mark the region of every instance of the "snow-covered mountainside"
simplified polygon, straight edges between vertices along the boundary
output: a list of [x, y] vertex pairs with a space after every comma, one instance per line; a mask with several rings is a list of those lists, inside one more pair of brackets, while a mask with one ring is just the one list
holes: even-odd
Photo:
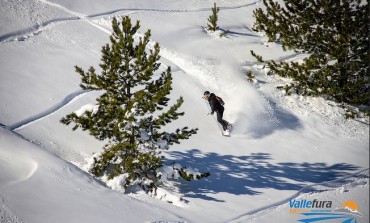
[[[124, 0], [106, 0], [102, 1], [80, 0], [0, 0], [0, 222], [38, 222], [227, 222], [297, 222], [308, 217], [294, 211], [296, 202], [303, 206], [303, 201], [332, 201], [329, 210], [338, 211], [344, 216], [351, 216], [359, 222], [369, 222], [369, 127], [366, 120], [345, 119], [343, 109], [336, 104], [323, 99], [294, 95], [288, 96], [276, 88], [289, 80], [266, 75], [266, 69], [249, 54], [251, 49], [267, 59], [284, 60], [300, 60], [305, 56], [288, 51], [284, 52], [279, 44], [267, 42], [264, 36], [251, 30], [254, 21], [253, 10], [264, 5], [258, 0]], [[74, 131], [58, 121], [65, 115], [93, 103], [100, 92], [80, 90], [80, 77], [74, 70], [75, 64], [85, 69], [90, 66], [99, 67], [101, 46], [109, 41], [112, 17], [129, 15], [133, 21], [140, 20], [142, 34], [149, 28], [152, 33], [152, 41], [161, 45], [161, 70], [171, 65], [174, 81], [170, 99], [185, 98], [181, 109], [186, 114], [166, 128], [172, 129], [182, 125], [199, 129], [198, 134], [166, 151], [166, 164], [177, 163], [211, 173], [210, 177], [197, 181], [168, 182], [160, 191], [161, 200], [138, 191], [123, 193], [115, 184], [113, 190], [86, 172], [93, 154], [101, 151], [104, 144], [81, 130]], [[235, 125], [231, 137], [222, 137], [215, 116], [208, 115], [209, 109], [202, 97], [205, 90], [213, 92], [226, 101], [224, 118]], [[220, 7], [219, 28], [230, 31], [223, 37], [204, 30], [214, 2]], [[256, 77], [252, 82], [246, 81], [245, 70], [251, 70]], [[329, 222], [343, 222], [345, 217]], [[351, 212], [342, 212], [352, 207]]]

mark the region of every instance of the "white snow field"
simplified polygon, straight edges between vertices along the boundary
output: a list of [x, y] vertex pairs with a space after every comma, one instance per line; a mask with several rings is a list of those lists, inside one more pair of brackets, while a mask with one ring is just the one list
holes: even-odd
[[[346, 216], [353, 216], [353, 222], [369, 222], [369, 130], [368, 119], [344, 119], [344, 108], [320, 98], [288, 96], [276, 88], [290, 80], [266, 75], [266, 69], [250, 55], [250, 49], [267, 59], [300, 61], [305, 55], [284, 52], [279, 44], [266, 42], [264, 35], [252, 31], [254, 9], [263, 6], [262, 1], [256, 0], [29, 0], [0, 0], [0, 223], [23, 223], [84, 222], [92, 223], [135, 222], [253, 222], [257, 223], [294, 222], [310, 217], [293, 211], [295, 201], [331, 201], [330, 211], [343, 211], [327, 222], [345, 222], [344, 211], [351, 209]], [[86, 69], [90, 66], [99, 67], [101, 45], [109, 42], [111, 18], [129, 15], [133, 21], [141, 20], [140, 37], [149, 28], [152, 33], [151, 41], [160, 43], [162, 70], [171, 65], [174, 80], [171, 98], [185, 97], [182, 109], [186, 115], [170, 125], [168, 129], [185, 126], [199, 129], [198, 134], [166, 151], [166, 164], [177, 163], [211, 173], [210, 177], [197, 181], [168, 182], [160, 190], [161, 200], [139, 191], [125, 191], [113, 184], [114, 190], [87, 173], [87, 168], [93, 154], [101, 151], [104, 144], [86, 133], [62, 124], [58, 121], [68, 113], [91, 107], [100, 92], [80, 90], [80, 77], [74, 70], [74, 64]], [[215, 116], [207, 115], [209, 110], [202, 96], [205, 89], [215, 93], [226, 101], [224, 118], [235, 124], [231, 138], [222, 136]], [[220, 7], [218, 22], [221, 30], [229, 30], [228, 34], [222, 37], [215, 33], [209, 33], [204, 30], [214, 2]], [[252, 70], [256, 78], [251, 84], [245, 77], [246, 70]]]

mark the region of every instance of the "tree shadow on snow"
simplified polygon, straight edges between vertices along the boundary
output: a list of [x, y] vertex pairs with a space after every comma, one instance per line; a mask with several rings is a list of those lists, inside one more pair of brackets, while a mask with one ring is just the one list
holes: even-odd
[[212, 197], [212, 194], [223, 193], [238, 195], [246, 194], [251, 195], [256, 195], [261, 194], [264, 189], [287, 190], [299, 191], [302, 187], [312, 184], [335, 180], [347, 175], [360, 168], [350, 164], [340, 163], [333, 165], [328, 165], [324, 163], [271, 163], [273, 159], [269, 153], [253, 153], [247, 156], [222, 155], [215, 153], [203, 153], [197, 149], [184, 152], [175, 151], [170, 153], [177, 162], [183, 165], [198, 169], [202, 172], [209, 171], [212, 175], [204, 179], [181, 183], [180, 190], [186, 197], [190, 197], [223, 202], [225, 201]]

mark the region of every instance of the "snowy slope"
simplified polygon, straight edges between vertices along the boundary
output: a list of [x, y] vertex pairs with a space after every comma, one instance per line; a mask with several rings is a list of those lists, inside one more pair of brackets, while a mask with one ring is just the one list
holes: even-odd
[[[369, 127], [361, 121], [343, 119], [344, 111], [334, 103], [318, 98], [308, 98], [297, 96], [286, 96], [275, 88], [288, 80], [266, 76], [264, 68], [252, 58], [249, 51], [253, 50], [268, 59], [283, 59], [298, 60], [303, 57], [290, 52], [284, 52], [278, 44], [267, 44], [264, 37], [251, 31], [253, 10], [262, 5], [259, 1], [225, 0], [216, 1], [221, 10], [219, 14], [219, 27], [230, 32], [225, 38], [207, 34], [204, 29], [214, 1], [184, 0], [131, 0], [127, 1], [111, 0], [100, 1], [42, 0], [0, 0], [0, 127], [0, 222], [142, 222], [167, 221], [206, 222], [269, 222], [278, 218], [278, 222], [294, 222], [300, 217], [288, 213], [288, 199], [296, 196], [334, 199], [338, 206], [348, 198], [357, 202], [363, 215], [360, 222], [368, 222], [368, 180], [356, 177], [350, 178], [350, 182], [365, 182], [348, 188], [349, 193], [340, 193], [348, 182], [335, 183], [332, 189], [326, 188], [316, 194], [300, 189], [326, 182], [332, 182], [369, 167]], [[75, 65], [85, 68], [99, 64], [101, 46], [109, 40], [110, 22], [113, 16], [130, 15], [132, 19], [141, 21], [141, 34], [151, 28], [153, 41], [160, 42], [163, 69], [171, 65], [174, 79], [172, 98], [184, 97], [185, 102], [181, 109], [185, 112], [185, 116], [168, 127], [186, 126], [199, 128], [198, 134], [178, 145], [173, 146], [167, 153], [167, 163], [178, 162], [184, 165], [211, 172], [211, 176], [203, 181], [184, 182], [176, 187], [171, 183], [166, 189], [183, 197], [189, 202], [178, 207], [140, 193], [126, 195], [109, 189], [84, 172], [92, 154], [101, 150], [103, 144], [82, 131], [71, 132], [71, 128], [58, 123], [62, 117], [88, 103], [93, 103], [99, 92], [84, 92], [79, 89], [80, 80], [73, 67]], [[236, 124], [231, 138], [222, 137], [215, 118], [207, 115], [208, 107], [201, 97], [205, 90], [209, 90], [221, 96], [226, 103], [225, 119]], [[250, 84], [243, 76], [246, 69], [253, 70], [257, 80]]]
[[[106, 188], [99, 182], [73, 165], [40, 148], [38, 145], [33, 144], [6, 130], [0, 129], [2, 138], [1, 143], [2, 147], [0, 151], [1, 183], [0, 182], [1, 197], [0, 204], [2, 209], [0, 217], [1, 222], [105, 222], [109, 214], [109, 222], [145, 222], [160, 219], [177, 219], [180, 218], [158, 207], [154, 207]], [[143, 212], [147, 213], [144, 215], [140, 214]]]

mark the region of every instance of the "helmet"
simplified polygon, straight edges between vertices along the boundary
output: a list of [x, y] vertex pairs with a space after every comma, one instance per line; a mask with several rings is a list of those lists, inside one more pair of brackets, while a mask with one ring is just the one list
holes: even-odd
[[210, 95], [210, 92], [209, 91], [205, 91], [203, 97], [202, 98], [206, 99], [207, 101]]

